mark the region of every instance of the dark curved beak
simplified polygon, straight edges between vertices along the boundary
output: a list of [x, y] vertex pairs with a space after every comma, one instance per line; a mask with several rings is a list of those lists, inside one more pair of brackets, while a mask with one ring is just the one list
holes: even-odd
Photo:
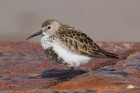
[[39, 31], [34, 34], [30, 36], [25, 40], [27, 40], [31, 38], [42, 34], [42, 30]]

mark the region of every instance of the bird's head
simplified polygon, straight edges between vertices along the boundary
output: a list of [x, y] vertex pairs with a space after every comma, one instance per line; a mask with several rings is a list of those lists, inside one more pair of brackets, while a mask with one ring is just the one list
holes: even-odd
[[41, 30], [28, 37], [26, 40], [27, 40], [33, 37], [40, 35], [44, 36], [50, 34], [52, 34], [59, 30], [60, 26], [61, 28], [61, 23], [58, 21], [54, 19], [49, 19], [51, 20], [46, 20], [42, 25], [42, 26]]

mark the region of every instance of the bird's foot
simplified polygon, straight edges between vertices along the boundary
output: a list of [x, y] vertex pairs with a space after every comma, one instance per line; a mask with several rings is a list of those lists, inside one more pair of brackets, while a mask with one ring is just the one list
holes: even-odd
[[68, 81], [72, 78], [64, 76], [60, 76], [59, 78], [64, 81]]

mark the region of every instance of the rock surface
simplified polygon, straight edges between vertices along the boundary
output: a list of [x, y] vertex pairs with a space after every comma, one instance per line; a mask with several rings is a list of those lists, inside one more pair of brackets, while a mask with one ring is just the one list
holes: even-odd
[[115, 59], [107, 59], [103, 58], [92, 60], [92, 61], [88, 63], [75, 68], [74, 72], [72, 75], [72, 79], [69, 81], [63, 81], [58, 77], [62, 76], [66, 76], [70, 68], [65, 66], [60, 65], [56, 63], [54, 63], [48, 60], [43, 51], [39, 43], [33, 43], [24, 41], [18, 42], [4, 42], [0, 41], [0, 93], [60, 93], [74, 93], [72, 92], [79, 93], [140, 93], [140, 43], [136, 42], [121, 42], [117, 43], [109, 42], [98, 42], [98, 45], [106, 50], [119, 55], [120, 59], [119, 60]]

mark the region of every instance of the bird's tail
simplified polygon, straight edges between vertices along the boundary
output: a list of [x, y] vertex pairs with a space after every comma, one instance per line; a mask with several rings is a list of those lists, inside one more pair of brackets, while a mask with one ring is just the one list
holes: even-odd
[[119, 59], [118, 55], [116, 54], [111, 53], [106, 51], [105, 50], [103, 54], [106, 56], [106, 57]]

